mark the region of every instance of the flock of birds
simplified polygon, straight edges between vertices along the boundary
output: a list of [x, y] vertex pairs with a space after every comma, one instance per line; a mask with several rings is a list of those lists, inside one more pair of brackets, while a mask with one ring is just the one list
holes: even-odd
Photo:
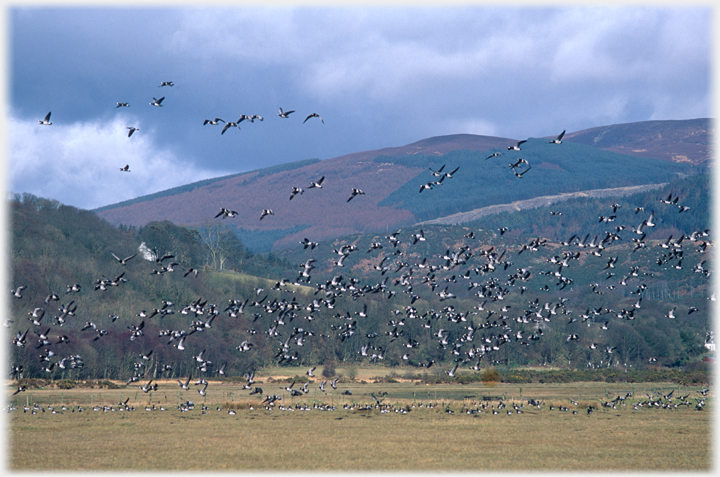
[[[217, 117], [213, 119], [205, 119], [202, 125], [215, 125], [224, 124], [220, 135], [224, 135], [227, 130], [233, 127], [240, 129], [240, 125], [244, 120], [253, 123], [256, 119], [261, 122], [265, 119], [261, 116], [256, 114], [250, 115], [241, 114], [237, 121], [226, 121]], [[162, 107], [165, 96], [158, 98], [153, 97], [149, 105], [156, 107]], [[52, 125], [50, 119], [52, 112], [48, 112], [42, 120], [38, 120], [39, 125]], [[295, 110], [285, 111], [279, 107], [278, 117], [287, 119]], [[305, 117], [303, 124], [312, 118], [318, 118], [324, 124], [323, 118], [317, 113], [313, 112]], [[126, 126], [128, 139], [140, 128], [133, 126]], [[131, 107], [128, 102], [116, 102], [115, 109]], [[173, 87], [175, 82], [169, 81], [162, 81], [158, 87]], [[123, 172], [130, 172], [130, 167], [127, 163], [125, 166], [118, 168]]]
[[[214, 320], [243, 318], [250, 326], [246, 339], [237, 345], [238, 360], [253, 350], [261, 325], [266, 339], [276, 343], [278, 364], [299, 364], [305, 361], [300, 353], [318, 339], [356, 342], [360, 357], [372, 362], [384, 360], [386, 352], [398, 353], [403, 362], [427, 369], [434, 365], [434, 359], [413, 360], [413, 350], [419, 348], [422, 332], [435, 341], [438, 349], [448, 350], [454, 362], [444, 373], [454, 379], [461, 366], [480, 371], [482, 360], [496, 363], [501, 350], [510, 344], [530, 345], [541, 339], [548, 323], [559, 320], [596, 331], [607, 329], [615, 319], [632, 321], [641, 310], [644, 289], [653, 272], [633, 267], [621, 274], [617, 257], [607, 257], [608, 248], [629, 231], [635, 251], [649, 247], [645, 232], [656, 225], [654, 209], [645, 219], [616, 226], [603, 237], [573, 236], [562, 243], [563, 248], [547, 262], [547, 269], [513, 268], [512, 254], [533, 253], [548, 245], [547, 240], [535, 238], [515, 251], [477, 244], [462, 245], [437, 256], [418, 257], [415, 245], [427, 240], [422, 229], [405, 237], [401, 230], [373, 241], [364, 255], [377, 254], [373, 267], [380, 279], [372, 285], [339, 273], [330, 280], [314, 284], [316, 298], [304, 303], [282, 295], [296, 292], [287, 285], [310, 285], [317, 260], [311, 257], [301, 264], [296, 279], [280, 279], [273, 288], [275, 298], [258, 288], [254, 297], [229, 298], [226, 306], [214, 304], [200, 298], [183, 305], [179, 313], [193, 318], [187, 329], [161, 329], [158, 335], [183, 354], [196, 333], [211, 331]], [[17, 332], [12, 343], [20, 349], [33, 342], [42, 366], [49, 375], [55, 371], [82, 368], [85, 362], [77, 353], [59, 358], [60, 350], [71, 342], [60, 328], [73, 322], [85, 288], [78, 283], [67, 286], [67, 303], [59, 304], [56, 314], [43, 322], [48, 309], [61, 299], [51, 292], [42, 304], [32, 303], [28, 314], [36, 340], [29, 338], [30, 328]], [[529, 300], [521, 310], [505, 304], [510, 296], [520, 297], [534, 286], [534, 292], [562, 291], [574, 283], [569, 271], [587, 259], [605, 260], [604, 279], [608, 290], [633, 284], [638, 301], [628, 308], [588, 307], [573, 303], [566, 297], [541, 301], [539, 297]], [[705, 253], [710, 245], [708, 229], [663, 242], [656, 264], [666, 268], [682, 270], [683, 251], [688, 244], [695, 245], [697, 253]], [[620, 366], [615, 347], [595, 342], [596, 332], [585, 334], [579, 330], [568, 335], [566, 342], [582, 342], [594, 355], [587, 362], [588, 367]], [[173, 253], [149, 249], [142, 244], [137, 252], [123, 258], [112, 253], [113, 261], [124, 268], [138, 254], [155, 265], [152, 275], [171, 273], [179, 266]], [[384, 330], [363, 330], [362, 320], [368, 315], [366, 298], [379, 299], [394, 299], [397, 304]], [[149, 314], [144, 310], [136, 314], [142, 321], [126, 325], [129, 341], [144, 339], [146, 320], [175, 314], [175, 304], [165, 300]], [[136, 385], [144, 394], [159, 389], [154, 377], [145, 383], [148, 365], [153, 351], [139, 356], [127, 383]], [[216, 370], [204, 349], [193, 356], [199, 377], [197, 392], [205, 397], [209, 383], [205, 377], [225, 374], [225, 365]], [[124, 271], [111, 278], [104, 276], [93, 283], [95, 293], [121, 287], [133, 275]], [[349, 270], [347, 260], [360, 249], [354, 243], [334, 249], [336, 270]], [[478, 299], [474, 310], [459, 310], [448, 303], [457, 297], [461, 287]], [[420, 192], [434, 188], [453, 177], [459, 167], [447, 172], [443, 167], [430, 171], [435, 179], [421, 186]], [[429, 295], [435, 295], [440, 308], [416, 309], [417, 287], [427, 287]], [[206, 119], [204, 125], [224, 124], [221, 134], [245, 121], [264, 120], [259, 115], [241, 115], [237, 121], [227, 122], [220, 118]], [[518, 179], [532, 168], [526, 160], [519, 157], [508, 165]], [[340, 313], [333, 310], [344, 296], [363, 303], [362, 311], [349, 308]], [[98, 341], [109, 332], [88, 320], [80, 331], [92, 333], [92, 341]], [[326, 315], [332, 334], [313, 331], [318, 315]], [[611, 213], [599, 217], [599, 222], [618, 222], [620, 204], [613, 204]], [[671, 195], [658, 201], [684, 212], [689, 209]], [[262, 389], [254, 386], [253, 373], [248, 373], [246, 389], [252, 394], [264, 395]], [[231, 219], [239, 213], [223, 206], [214, 218]], [[300, 390], [293, 388], [294, 383], [283, 389], [292, 396], [307, 394], [307, 384]], [[325, 176], [310, 182], [306, 189], [323, 189]], [[173, 371], [171, 365], [156, 363], [155, 375]], [[19, 285], [11, 291], [15, 300], [22, 300], [25, 286]], [[300, 242], [304, 249], [314, 250], [320, 245], [306, 238]], [[271, 406], [282, 397], [267, 394], [263, 403]], [[289, 201], [307, 190], [293, 185]], [[704, 259], [694, 269], [709, 278]], [[353, 187], [346, 202], [366, 193]], [[184, 277], [198, 277], [198, 269], [186, 267]], [[190, 376], [177, 382], [181, 389], [189, 390]], [[296, 111], [279, 109], [277, 116], [286, 119]], [[12, 377], [22, 377], [22, 366], [13, 365]], [[507, 147], [508, 151], [520, 151], [524, 140]], [[275, 214], [272, 209], [262, 209], [260, 220]], [[667, 312], [667, 319], [675, 319], [676, 306]], [[149, 103], [162, 108], [164, 96]], [[549, 143], [562, 144], [563, 132]], [[605, 293], [597, 282], [592, 289], [597, 294]], [[327, 381], [320, 382], [317, 388], [325, 394]], [[49, 112], [39, 124], [51, 125]], [[139, 129], [128, 125], [128, 138]], [[325, 121], [313, 112], [303, 122], [316, 118]], [[464, 237], [472, 242], [475, 232], [470, 232]], [[645, 210], [638, 207], [629, 220]], [[173, 82], [163, 82], [160, 87], [173, 87]], [[497, 231], [500, 236], [509, 230], [504, 227]], [[496, 151], [486, 159], [503, 155]], [[335, 390], [337, 377], [329, 382]], [[117, 108], [130, 106], [126, 103], [117, 103]], [[406, 304], [397, 303], [404, 294]], [[127, 164], [121, 171], [130, 171]]]

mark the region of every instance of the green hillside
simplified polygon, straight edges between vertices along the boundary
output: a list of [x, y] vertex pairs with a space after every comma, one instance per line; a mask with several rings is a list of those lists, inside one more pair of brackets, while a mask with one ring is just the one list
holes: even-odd
[[[406, 165], [419, 166], [436, 171], [444, 165], [443, 173], [459, 168], [451, 178], [445, 178], [442, 184], [419, 193], [420, 187], [428, 182], [439, 180], [428, 171], [420, 174], [383, 200], [379, 205], [410, 209], [420, 222], [476, 208], [528, 199], [539, 196], [586, 190], [668, 182], [681, 176], [701, 172], [700, 168], [684, 164], [618, 154], [575, 143], [550, 144], [544, 139], [529, 138], [521, 147], [522, 151], [490, 150], [482, 152], [468, 151], [452, 151], [442, 157], [417, 155], [396, 157], [379, 156], [374, 161]], [[530, 169], [520, 178], [516, 177], [509, 165], [521, 158], [529, 162]], [[527, 168], [527, 164], [521, 164], [516, 170], [520, 173]], [[493, 152], [501, 152], [501, 156], [488, 158]]]

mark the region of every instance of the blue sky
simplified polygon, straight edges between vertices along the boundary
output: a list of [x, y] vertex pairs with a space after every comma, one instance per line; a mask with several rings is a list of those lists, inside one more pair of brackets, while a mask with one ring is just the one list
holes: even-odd
[[[494, 7], [466, 4], [449, 7], [402, 6], [278, 6], [202, 7], [177, 5], [151, 7], [67, 6], [6, 6], [7, 42], [7, 191], [28, 192], [82, 208], [95, 208], [198, 180], [311, 158], [327, 159], [354, 152], [408, 144], [428, 137], [464, 133], [523, 139], [625, 122], [712, 117], [712, 8], [703, 4], [688, 7], [653, 5], [583, 7], [576, 5]], [[265, 121], [245, 122], [221, 135], [222, 126], [202, 125], [205, 119], [237, 120], [242, 115], [262, 115]], [[297, 111], [285, 120], [277, 116], [278, 108]], [[162, 107], [149, 106], [151, 99], [165, 96]], [[51, 126], [37, 124], [51, 110]], [[323, 116], [324, 124], [317, 118], [302, 122], [313, 111]], [[129, 102], [129, 108], [115, 108], [117, 102]], [[140, 128], [127, 138], [127, 126]], [[162, 81], [173, 81], [173, 87], [159, 87]], [[131, 173], [118, 171], [128, 163]]]

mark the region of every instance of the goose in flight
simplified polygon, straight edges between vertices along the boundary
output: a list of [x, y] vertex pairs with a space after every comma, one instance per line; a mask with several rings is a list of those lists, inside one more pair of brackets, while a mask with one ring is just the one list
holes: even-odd
[[121, 102], [117, 102], [116, 105], [115, 109], [122, 107], [128, 107], [130, 106], [129, 103]]
[[514, 170], [514, 173], [516, 177], [521, 178], [525, 173], [531, 169], [531, 167], [528, 163], [528, 168], [519, 173], [518, 172]]
[[52, 124], [50, 121], [51, 112], [48, 112], [46, 116], [45, 116], [43, 120], [38, 120], [38, 122], [42, 125], [50, 125]]
[[303, 194], [304, 190], [301, 188], [293, 186], [291, 192], [291, 194], [289, 200], [292, 200], [295, 195], [299, 194]]
[[120, 171], [126, 172], [130, 172], [129, 165], [127, 164], [123, 167], [119, 168]]
[[363, 195], [365, 194], [362, 190], [354, 188], [352, 188], [351, 196], [348, 198], [346, 202], [348, 202], [358, 195]]
[[527, 141], [528, 140], [520, 140], [522, 141], [518, 141], [516, 144], [512, 146], [508, 146], [508, 150], [520, 151], [520, 145], [521, 145]]
[[225, 121], [220, 118], [215, 117], [213, 120], [207, 119], [204, 120], [203, 125], [211, 124], [212, 125], [216, 125], [220, 122], [226, 123], [225, 122]]
[[27, 287], [25, 286], [21, 286], [23, 285], [19, 286], [16, 289], [12, 290], [11, 291], [14, 297], [18, 298], [22, 298], [21, 292]]
[[221, 132], [221, 135], [225, 133], [224, 132], [231, 127], [238, 127], [239, 130], [238, 124], [235, 122], [226, 122], [226, 123]]
[[133, 258], [138, 254], [136, 253], [130, 256], [126, 257], [122, 259], [118, 257], [118, 256], [111, 252], [111, 255], [122, 265], [124, 265], [131, 259]]
[[162, 97], [159, 99], [157, 99], [153, 97], [153, 101], [149, 103], [150, 105], [160, 107], [162, 106], [162, 102], [165, 98], [166, 97]]
[[562, 140], [563, 137], [566, 131], [564, 129], [563, 132], [558, 135], [554, 140], [550, 141], [551, 144], [561, 144]]
[[323, 175], [319, 180], [315, 182], [311, 182], [309, 187], [307, 188], [322, 188], [322, 182], [323, 182], [325, 177]]
[[223, 219], [227, 218], [226, 217], [230, 218], [235, 217], [238, 213], [238, 212], [221, 207], [221, 210], [216, 214], [215, 218], [222, 216]]
[[166, 86], [170, 86], [170, 87], [174, 86], [174, 83], [170, 81], [163, 81], [165, 82], [160, 82], [162, 83], [158, 86], [161, 87]]
[[284, 112], [282, 108], [279, 108], [279, 113], [276, 115], [282, 118], [288, 118], [288, 116], [292, 113], [296, 111], [292, 110]]
[[503, 153], [499, 152], [495, 152], [486, 157], [486, 160], [490, 159], [490, 158], [499, 156]]
[[[320, 119], [323, 124], [324, 124], [324, 121], [320, 115], [316, 113], [312, 113], [308, 115], [303, 122], [303, 124], [308, 120], [311, 118], [316, 117]], [[285, 114], [289, 114], [291, 113], [287, 113]]]
[[128, 137], [131, 137], [134, 132], [138, 130], [139, 130], [139, 128], [133, 127], [127, 127], [125, 128], [129, 130], [128, 133]]
[[263, 209], [260, 219], [261, 220], [266, 216], [270, 215], [274, 215], [274, 213], [272, 209]]

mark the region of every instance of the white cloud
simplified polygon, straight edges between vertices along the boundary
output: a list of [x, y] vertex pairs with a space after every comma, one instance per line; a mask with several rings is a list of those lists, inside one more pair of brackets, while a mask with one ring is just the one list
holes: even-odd
[[[9, 191], [16, 193], [28, 192], [40, 197], [56, 199], [64, 204], [86, 209], [91, 209], [223, 174], [196, 167], [177, 157], [173, 152], [157, 148], [152, 140], [153, 130], [147, 130], [132, 116], [118, 115], [109, 123], [85, 122], [66, 125], [56, 124], [44, 126], [34, 122], [10, 118], [7, 168], [9, 173]], [[139, 128], [130, 138], [127, 134], [129, 125]], [[130, 172], [120, 172], [120, 167], [130, 165]]]

